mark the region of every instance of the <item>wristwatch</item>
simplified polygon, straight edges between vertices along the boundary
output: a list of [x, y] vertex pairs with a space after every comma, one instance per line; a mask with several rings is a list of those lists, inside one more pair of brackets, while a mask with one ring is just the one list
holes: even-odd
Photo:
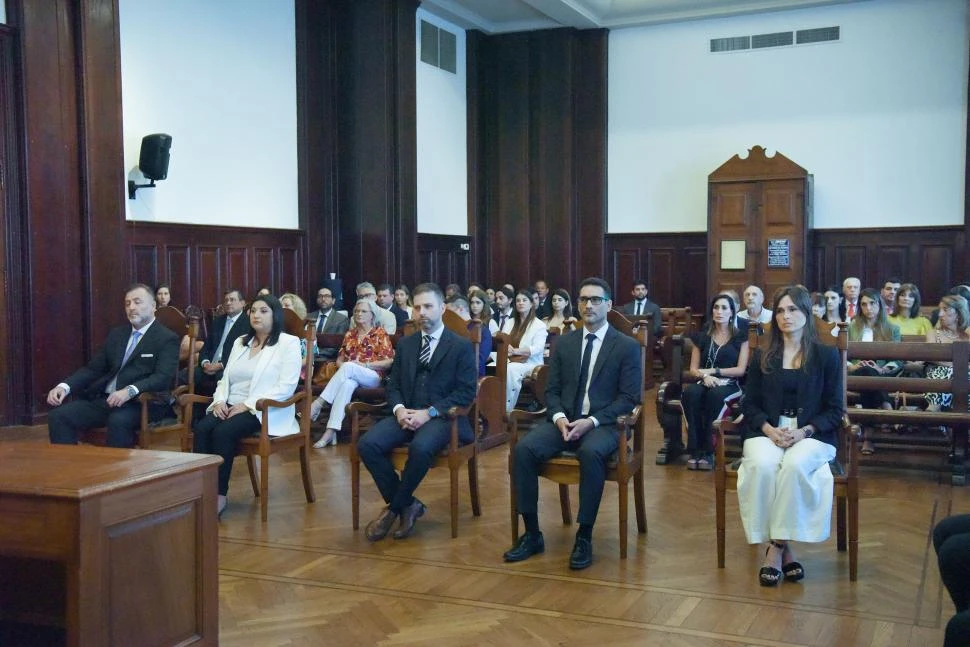
[[428, 409], [428, 413], [430, 417], [431, 418], [435, 418], [439, 417], [439, 413], [435, 407], [431, 405]]
[[719, 368], [715, 368], [714, 375], [715, 377], [720, 378], [721, 376], [721, 372]]
[[133, 398], [137, 397], [138, 393], [137, 389], [132, 385], [128, 385], [126, 389], [129, 399], [133, 399]]

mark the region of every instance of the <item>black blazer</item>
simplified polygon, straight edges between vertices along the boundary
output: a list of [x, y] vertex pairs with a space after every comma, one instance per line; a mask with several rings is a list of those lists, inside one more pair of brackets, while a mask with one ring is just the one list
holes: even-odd
[[221, 356], [217, 358], [213, 357], [224, 331], [228, 319], [227, 315], [221, 315], [213, 321], [212, 331], [207, 337], [199, 354], [199, 366], [203, 361], [216, 362], [226, 365], [234, 343], [237, 338], [247, 333], [249, 329], [249, 320], [245, 310], [239, 314], [223, 345]]
[[[628, 414], [642, 401], [641, 382], [641, 355], [639, 342], [609, 326], [593, 367], [588, 396], [590, 401], [589, 415], [596, 418], [600, 425], [614, 425], [618, 416]], [[571, 422], [579, 417], [579, 413], [573, 410], [578, 391], [583, 385], [578, 384], [582, 357], [582, 341], [587, 332], [584, 327], [564, 335], [558, 340], [549, 363], [549, 377], [546, 390], [547, 418], [551, 421], [555, 414], [564, 413]]]
[[[810, 360], [800, 375], [797, 394], [797, 420], [800, 427], [811, 423], [816, 429], [814, 438], [832, 445], [836, 444], [844, 413], [842, 373], [837, 349], [814, 342]], [[776, 426], [782, 411], [783, 386], [780, 376], [781, 366], [781, 356], [773, 361], [768, 374], [763, 373], [761, 367], [761, 349], [757, 349], [749, 364], [742, 403], [742, 410], [746, 424], [742, 434], [744, 439], [764, 435], [760, 428], [766, 422]]]
[[[430, 373], [426, 386], [429, 402], [418, 402], [415, 398], [416, 377], [418, 370], [418, 359], [422, 338], [420, 332], [406, 336], [398, 342], [389, 376], [389, 383], [387, 389], [388, 404], [392, 409], [399, 403], [408, 408], [416, 409], [434, 406], [442, 416], [453, 406], [467, 407], [474, 399], [477, 391], [478, 367], [471, 342], [445, 328], [431, 358]], [[463, 417], [458, 422], [463, 428], [470, 429], [467, 418]]]
[[[660, 306], [646, 298], [644, 302], [642, 316], [648, 314], [652, 314], [652, 331], [655, 336], [660, 336], [663, 328], [662, 314]], [[635, 316], [636, 301], [634, 300], [621, 307], [620, 313], [632, 320]]]
[[132, 330], [130, 325], [115, 327], [110, 331], [104, 344], [90, 362], [65, 380], [73, 393], [93, 398], [103, 396], [105, 388], [114, 376], [118, 374], [117, 389], [133, 385], [141, 392], [161, 391], [172, 388], [178, 364], [180, 337], [156, 320], [140, 340], [126, 363], [122, 367], [122, 361]]

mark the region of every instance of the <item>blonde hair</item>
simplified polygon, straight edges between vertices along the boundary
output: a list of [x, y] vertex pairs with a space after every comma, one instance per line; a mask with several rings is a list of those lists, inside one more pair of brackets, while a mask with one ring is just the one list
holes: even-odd
[[285, 293], [279, 297], [281, 305], [285, 299], [290, 299], [292, 306], [292, 310], [302, 319], [306, 319], [307, 315], [307, 308], [305, 303], [298, 295], [291, 293]]

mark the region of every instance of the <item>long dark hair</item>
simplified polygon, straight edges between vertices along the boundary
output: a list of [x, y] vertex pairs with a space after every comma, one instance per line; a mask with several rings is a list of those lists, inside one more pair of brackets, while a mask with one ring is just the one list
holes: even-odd
[[867, 322], [861, 311], [862, 299], [866, 298], [875, 303], [879, 309], [873, 327], [873, 341], [893, 341], [892, 328], [887, 319], [884, 305], [879, 292], [872, 288], [866, 288], [861, 291], [859, 298], [859, 311], [850, 323], [849, 330], [849, 341], [856, 341], [861, 340], [864, 327]]
[[771, 325], [767, 349], [761, 353], [760, 366], [763, 373], [770, 373], [772, 363], [776, 361], [781, 367], [784, 350], [784, 343], [783, 334], [777, 323], [777, 318], [783, 314], [778, 311], [780, 301], [786, 296], [790, 298], [795, 306], [802, 312], [806, 319], [800, 343], [800, 349], [798, 355], [802, 358], [801, 367], [803, 371], [813, 359], [814, 349], [817, 342], [817, 334], [813, 315], [811, 311], [811, 298], [809, 292], [801, 286], [786, 286], [777, 290], [773, 296], [772, 305], [773, 316], [776, 320]]
[[[562, 315], [565, 320], [572, 316], [572, 311], [571, 298], [568, 292], [565, 289], [559, 288], [552, 292], [552, 296], [559, 296], [566, 300], [566, 305], [564, 306]], [[551, 305], [551, 296], [550, 298], [550, 307]]]
[[735, 300], [728, 293], [719, 293], [713, 297], [709, 304], [706, 314], [707, 320], [705, 328], [705, 334], [712, 337], [716, 329], [713, 316], [713, 308], [717, 301], [723, 299], [727, 301], [731, 310], [731, 317], [728, 324], [729, 329], [729, 333], [732, 338], [738, 333], [738, 329], [736, 325], [736, 318], [738, 306]]
[[530, 309], [528, 314], [523, 320], [515, 305], [513, 298], [512, 313], [513, 319], [515, 323], [510, 333], [511, 342], [513, 346], [517, 347], [529, 326], [536, 318], [536, 308], [532, 296], [534, 293], [531, 289], [523, 288], [517, 291], [515, 295], [516, 300], [519, 295], [525, 296], [528, 300], [530, 305]]
[[[273, 324], [264, 346], [274, 346], [278, 341], [283, 328], [283, 309], [278, 298], [273, 295], [265, 295], [260, 297], [256, 297], [250, 305], [250, 309], [254, 308], [256, 303], [263, 302], [271, 308], [273, 315]], [[249, 329], [243, 339], [243, 344], [248, 345], [256, 334], [250, 321]]]
[[[846, 321], [847, 306], [846, 305], [845, 299], [840, 286], [832, 285], [827, 288], [823, 293], [823, 298], [825, 293], [830, 292], [836, 293], [839, 297], [839, 303], [837, 309], [841, 321]], [[828, 317], [828, 309], [826, 308], [822, 317], [823, 321], [829, 322], [831, 323]]]
[[897, 293], [895, 303], [896, 312], [898, 313], [903, 309], [899, 302], [900, 296], [905, 292], [910, 294], [915, 301], [909, 311], [909, 317], [914, 319], [920, 316], [921, 300], [921, 295], [917, 286], [912, 283], [903, 283]]

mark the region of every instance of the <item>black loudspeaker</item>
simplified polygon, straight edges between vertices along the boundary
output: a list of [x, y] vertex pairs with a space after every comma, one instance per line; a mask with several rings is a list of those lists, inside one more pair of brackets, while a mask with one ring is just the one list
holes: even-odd
[[153, 181], [166, 179], [169, 164], [172, 136], [165, 134], [152, 134], [144, 137], [141, 144], [139, 160], [139, 168], [144, 176]]

